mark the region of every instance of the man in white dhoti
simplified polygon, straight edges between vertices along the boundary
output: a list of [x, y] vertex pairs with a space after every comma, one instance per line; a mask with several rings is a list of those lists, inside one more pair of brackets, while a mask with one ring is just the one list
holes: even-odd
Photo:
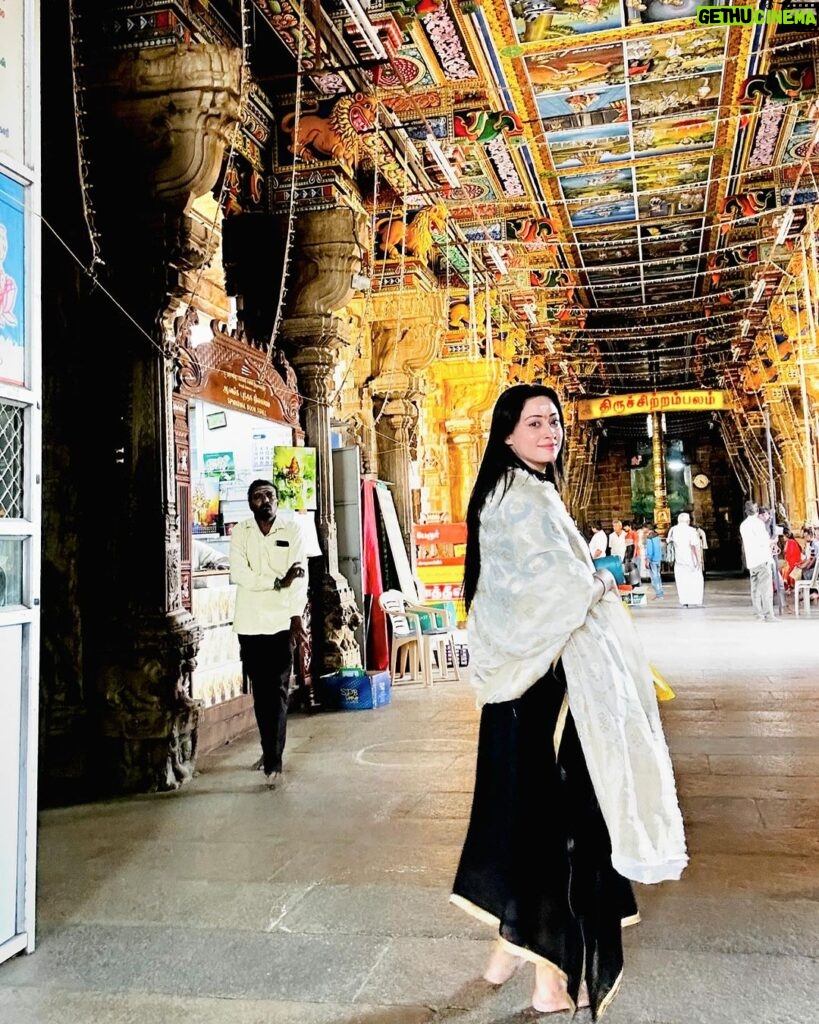
[[690, 515], [684, 512], [678, 515], [677, 523], [669, 532], [667, 540], [674, 543], [674, 573], [679, 603], [685, 607], [702, 606], [704, 584], [702, 568], [702, 553], [697, 532], [690, 524]]

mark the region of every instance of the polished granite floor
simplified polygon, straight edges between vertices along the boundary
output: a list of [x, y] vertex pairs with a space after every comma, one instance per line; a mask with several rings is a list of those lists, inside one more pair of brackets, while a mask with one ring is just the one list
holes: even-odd
[[[285, 787], [270, 793], [249, 766], [259, 753], [254, 735], [201, 760], [200, 774], [182, 792], [49, 810], [40, 815], [38, 949], [0, 967], [0, 1021], [4, 1024], [317, 1024], [521, 1024], [539, 1019], [569, 1020], [569, 1014], [539, 1015], [529, 1007], [532, 979], [528, 967], [497, 991], [479, 979], [491, 942], [490, 931], [446, 902], [470, 805], [477, 718], [466, 680], [432, 688], [396, 687], [391, 705], [375, 711], [291, 716]], [[645, 648], [679, 695], [662, 709], [685, 815], [691, 862], [681, 882], [636, 888], [643, 923], [626, 931], [626, 972], [620, 993], [604, 1019], [611, 1024], [808, 1024], [819, 1021], [819, 615], [795, 618], [790, 609], [775, 623], [758, 623], [750, 612], [747, 579], [708, 581], [704, 609], [680, 609], [670, 585], [666, 599], [633, 610]]]

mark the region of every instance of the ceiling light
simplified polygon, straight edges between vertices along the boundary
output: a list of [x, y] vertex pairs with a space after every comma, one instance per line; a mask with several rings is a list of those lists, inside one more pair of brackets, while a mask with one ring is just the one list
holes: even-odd
[[343, 5], [364, 39], [374, 59], [385, 61], [389, 59], [385, 49], [360, 0], [342, 0]]
[[537, 312], [534, 303], [528, 303], [522, 306], [522, 310], [530, 323], [535, 324], [537, 323]]
[[432, 134], [428, 134], [425, 141], [428, 150], [445, 179], [448, 184], [453, 188], [460, 188], [460, 181], [455, 171], [446, 156], [439, 142]]
[[784, 212], [774, 244], [779, 247], [784, 244], [793, 222], [794, 216], [794, 208], [789, 205]]
[[555, 354], [555, 340], [554, 336], [550, 334], [546, 334], [543, 338], [543, 343], [546, 348], [550, 354]]
[[751, 325], [749, 320], [746, 319], [742, 321], [741, 328], [741, 336], [744, 337], [748, 334]]
[[493, 244], [487, 245], [486, 254], [491, 261], [493, 263], [499, 274], [504, 275], [507, 273], [507, 266], [497, 246]]
[[752, 302], [756, 303], [760, 301], [764, 293], [766, 286], [766, 282], [764, 278], [759, 278], [756, 283], [752, 295]]

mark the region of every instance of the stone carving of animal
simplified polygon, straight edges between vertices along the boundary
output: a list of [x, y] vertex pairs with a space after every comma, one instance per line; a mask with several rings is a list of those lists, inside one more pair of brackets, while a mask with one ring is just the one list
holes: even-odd
[[338, 99], [326, 117], [318, 115], [318, 103], [311, 110], [301, 114], [296, 127], [296, 113], [292, 112], [285, 115], [280, 122], [281, 131], [291, 138], [288, 150], [303, 161], [313, 163], [323, 159], [334, 160], [349, 170], [355, 165], [357, 156], [356, 152], [359, 133], [372, 127], [376, 121], [377, 99], [369, 94], [357, 92]]
[[402, 250], [407, 255], [414, 255], [423, 261], [427, 260], [434, 241], [433, 235], [445, 232], [448, 211], [444, 203], [437, 203], [419, 211], [410, 222], [406, 223], [400, 218], [387, 216], [376, 221], [375, 228], [378, 248], [386, 258], [400, 259]]
[[465, 329], [471, 324], [470, 313], [470, 307], [466, 302], [456, 301], [450, 307], [448, 325], [452, 330]]

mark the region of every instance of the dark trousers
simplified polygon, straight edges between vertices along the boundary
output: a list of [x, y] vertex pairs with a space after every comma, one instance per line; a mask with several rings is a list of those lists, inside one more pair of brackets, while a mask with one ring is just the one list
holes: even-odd
[[254, 709], [261, 740], [264, 770], [267, 774], [282, 770], [282, 757], [286, 739], [287, 716], [289, 685], [292, 667], [292, 652], [289, 629], [275, 634], [239, 635], [240, 652], [244, 670], [251, 683], [254, 701]]

